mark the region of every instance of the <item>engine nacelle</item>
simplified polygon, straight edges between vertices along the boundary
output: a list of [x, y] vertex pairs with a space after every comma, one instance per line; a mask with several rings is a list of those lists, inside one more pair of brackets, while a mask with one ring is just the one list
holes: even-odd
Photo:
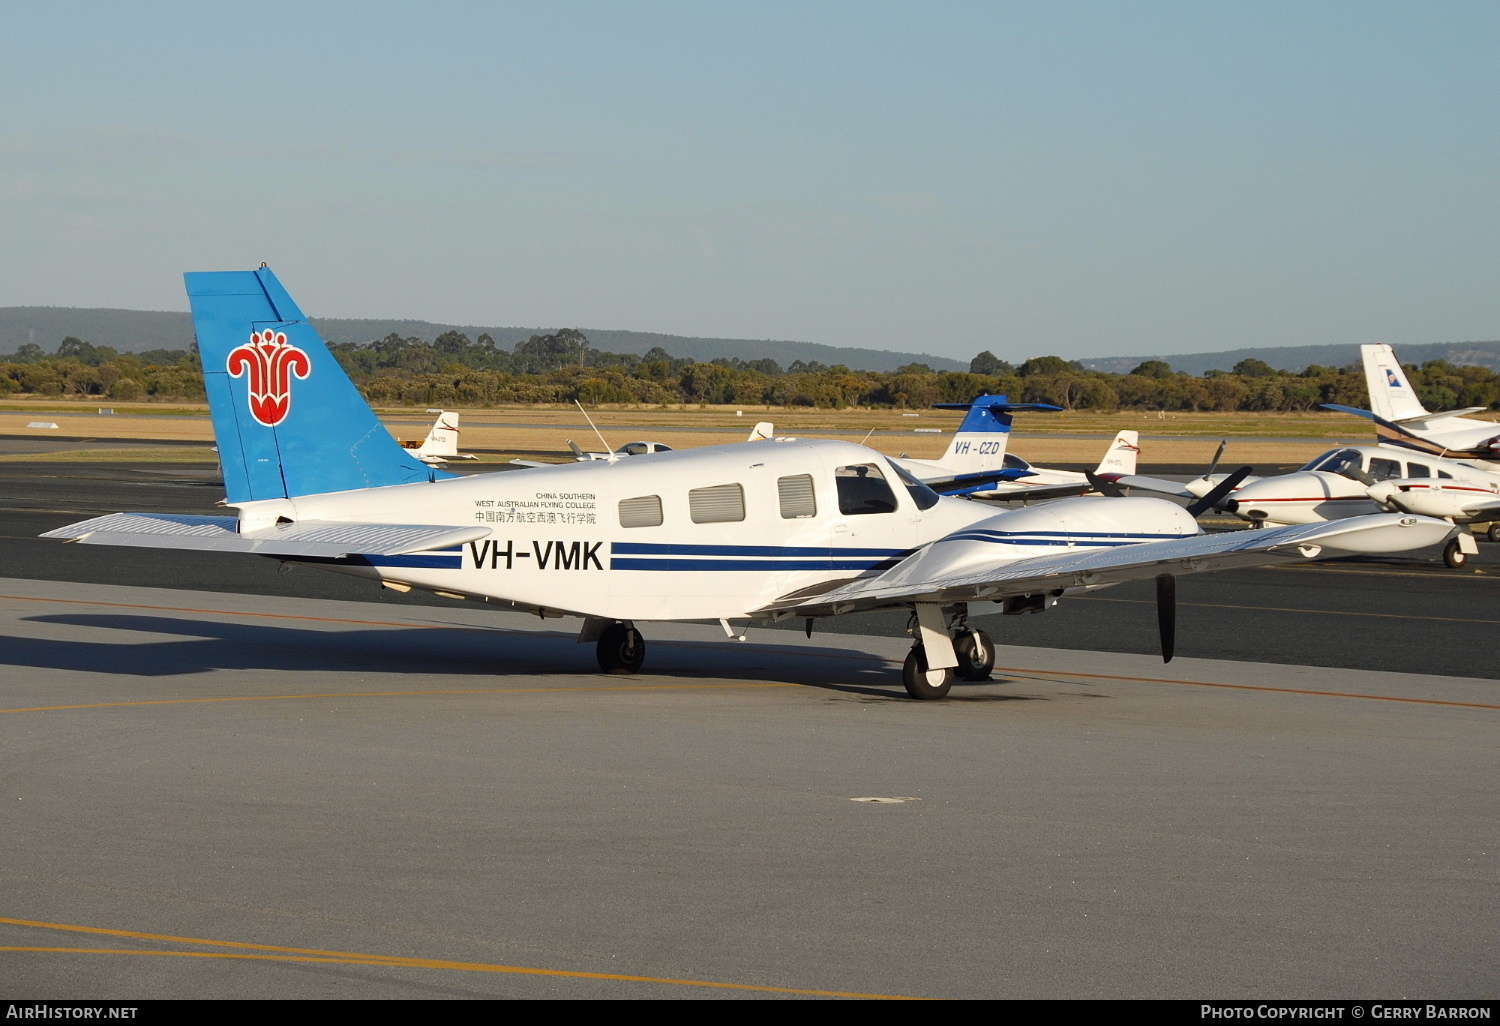
[[1193, 517], [1182, 507], [1165, 500], [1143, 497], [1066, 499], [1044, 505], [1004, 512], [959, 530], [927, 546], [887, 575], [893, 586], [907, 578], [921, 580], [978, 571], [1019, 559], [1195, 536], [1202, 533]]

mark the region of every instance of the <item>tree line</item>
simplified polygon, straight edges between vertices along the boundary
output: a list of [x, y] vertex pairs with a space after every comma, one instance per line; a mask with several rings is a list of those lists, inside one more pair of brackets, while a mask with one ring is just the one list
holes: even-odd
[[[784, 368], [772, 359], [717, 359], [707, 363], [674, 357], [658, 347], [643, 355], [611, 353], [592, 348], [582, 332], [568, 328], [553, 334], [535, 335], [506, 351], [485, 333], [472, 341], [461, 332], [448, 332], [431, 341], [392, 334], [369, 343], [340, 343], [329, 347], [368, 400], [377, 405], [475, 407], [517, 403], [690, 404], [828, 408], [867, 407], [925, 408], [939, 402], [965, 402], [982, 393], [1005, 394], [1017, 401], [1051, 403], [1070, 410], [1306, 411], [1325, 403], [1364, 406], [1368, 402], [1362, 368], [1312, 366], [1294, 374], [1252, 358], [1196, 377], [1173, 370], [1167, 360], [1147, 360], [1125, 375], [1096, 371], [1056, 356], [1035, 357], [1015, 365], [984, 351], [971, 360], [969, 372], [939, 372], [917, 362], [886, 373], [797, 361]], [[68, 336], [51, 355], [30, 343], [0, 362], [0, 395], [87, 396], [120, 400], [204, 400], [197, 349], [123, 353]], [[1500, 408], [1500, 372], [1437, 360], [1405, 368], [1421, 401], [1433, 411], [1469, 407]]]

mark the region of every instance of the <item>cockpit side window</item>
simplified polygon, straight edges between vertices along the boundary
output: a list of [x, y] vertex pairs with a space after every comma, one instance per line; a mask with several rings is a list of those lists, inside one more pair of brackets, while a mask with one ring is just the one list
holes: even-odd
[[937, 504], [940, 497], [938, 493], [897, 464], [892, 463], [890, 467], [903, 483], [919, 510], [926, 510]]
[[845, 515], [860, 515], [894, 513], [898, 507], [896, 497], [880, 470], [875, 464], [860, 464], [840, 467], [834, 472], [840, 512]]
[[1401, 465], [1399, 461], [1381, 458], [1373, 458], [1370, 462], [1369, 471], [1370, 476], [1378, 480], [1392, 479], [1401, 477]]
[[1335, 472], [1337, 468], [1346, 463], [1358, 468], [1362, 463], [1362, 457], [1358, 450], [1352, 449], [1339, 449], [1320, 456], [1311, 461], [1300, 469], [1309, 471], [1316, 470]]

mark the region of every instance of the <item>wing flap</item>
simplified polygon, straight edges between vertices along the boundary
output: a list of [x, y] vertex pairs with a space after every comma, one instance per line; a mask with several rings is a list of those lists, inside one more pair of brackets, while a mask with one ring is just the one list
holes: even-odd
[[399, 555], [451, 547], [486, 537], [492, 532], [488, 527], [440, 525], [395, 525], [324, 521], [281, 524], [251, 533], [239, 533], [237, 518], [182, 514], [118, 513], [88, 520], [44, 533], [41, 537], [90, 544], [245, 553], [278, 556], [335, 558], [348, 555]]
[[1451, 523], [1426, 517], [1380, 514], [1326, 523], [1265, 530], [1249, 530], [1015, 560], [980, 571], [913, 580], [903, 573], [903, 563], [879, 575], [860, 578], [817, 594], [791, 595], [769, 605], [760, 612], [818, 616], [917, 602], [949, 603], [985, 600], [1062, 589], [1103, 586], [1170, 573], [1177, 575], [1349, 554], [1407, 551], [1436, 544], [1454, 532]]

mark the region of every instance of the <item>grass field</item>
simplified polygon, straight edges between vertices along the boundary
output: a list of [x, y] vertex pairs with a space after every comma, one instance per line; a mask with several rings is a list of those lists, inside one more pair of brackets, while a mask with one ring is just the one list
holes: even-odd
[[[1206, 463], [1221, 437], [1231, 439], [1225, 462], [1263, 464], [1268, 468], [1299, 465], [1335, 443], [1374, 439], [1365, 422], [1336, 413], [1122, 413], [1073, 412], [1019, 415], [1010, 449], [1039, 465], [1096, 462], [1113, 433], [1126, 427], [1141, 432], [1141, 465]], [[882, 452], [930, 459], [940, 455], [963, 417], [959, 411], [841, 410], [773, 409], [750, 407], [606, 407], [589, 412], [612, 447], [665, 430], [654, 439], [679, 448], [742, 441], [757, 420], [773, 421], [778, 434], [863, 441]], [[212, 451], [155, 447], [100, 448], [89, 443], [114, 440], [212, 443], [212, 427], [203, 404], [112, 404], [113, 415], [99, 415], [99, 403], [0, 400], [0, 435], [75, 440], [78, 448], [28, 459], [99, 459], [138, 460], [213, 460]], [[575, 406], [524, 406], [461, 411], [462, 449], [482, 451], [485, 462], [524, 456], [566, 459], [568, 438], [595, 452], [603, 447]], [[434, 415], [410, 408], [377, 410], [397, 439], [421, 439]], [[57, 430], [26, 427], [36, 419], [58, 424]], [[939, 434], [916, 432], [918, 428], [939, 429]]]

